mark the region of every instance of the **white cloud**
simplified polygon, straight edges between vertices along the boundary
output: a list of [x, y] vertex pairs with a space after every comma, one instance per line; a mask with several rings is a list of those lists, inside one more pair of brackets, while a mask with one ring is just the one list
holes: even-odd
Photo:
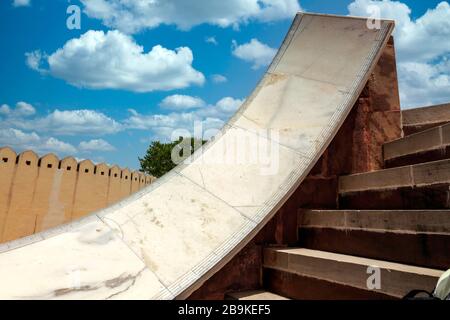
[[17, 151], [32, 150], [40, 154], [53, 152], [59, 155], [64, 155], [75, 154], [77, 151], [75, 147], [68, 143], [63, 142], [57, 139], [52, 137], [46, 138], [42, 138], [35, 132], [27, 133], [17, 129], [9, 128], [7, 129], [0, 129], [0, 145], [9, 146], [13, 148]]
[[28, 145], [36, 143], [40, 141], [40, 137], [34, 132], [30, 133], [26, 133], [20, 130], [10, 128], [8, 129], [0, 129], [0, 143], [4, 145], [9, 145], [13, 146], [22, 145]]
[[[181, 47], [173, 51], [158, 45], [153, 47], [151, 51], [145, 53], [143, 47], [139, 45], [130, 37], [116, 30], [107, 32], [90, 30], [80, 37], [69, 40], [66, 44], [51, 55], [47, 56], [38, 51], [27, 53], [27, 64], [34, 70], [47, 72], [52, 76], [62, 79], [75, 86], [93, 89], [120, 89], [138, 92], [149, 92], [157, 90], [170, 90], [184, 88], [194, 85], [202, 85], [205, 79], [202, 73], [192, 68], [193, 56], [192, 51], [187, 47]], [[49, 69], [44, 71], [41, 67], [43, 62], [47, 62]]]
[[398, 67], [398, 71], [401, 77], [400, 79], [401, 97], [402, 105], [406, 107], [411, 106], [424, 106], [449, 102], [450, 100], [450, 61], [446, 60], [438, 64], [433, 64], [408, 62], [400, 63]]
[[13, 6], [16, 7], [30, 6], [31, 5], [31, 1], [29, 0], [13, 0]]
[[229, 117], [234, 114], [237, 109], [241, 106], [244, 101], [240, 99], [236, 99], [231, 97], [224, 97], [217, 102], [213, 105], [208, 105], [208, 106], [198, 110], [196, 110], [192, 113], [196, 118], [201, 119], [218, 119], [223, 123], [228, 120]]
[[204, 107], [206, 104], [203, 100], [197, 97], [195, 97], [184, 95], [180, 95], [176, 94], [178, 95], [172, 95], [165, 98], [160, 104], [161, 107], [165, 109], [174, 110], [184, 110], [200, 108]]
[[85, 152], [104, 152], [117, 150], [105, 140], [100, 139], [96, 139], [81, 142], [78, 149], [72, 145], [50, 136], [43, 137], [39, 134], [74, 135], [93, 135], [95, 136], [116, 133], [124, 129], [123, 125], [102, 113], [94, 110], [83, 110], [61, 111], [57, 109], [46, 116], [29, 118], [35, 114], [35, 109], [31, 105], [24, 102], [19, 102], [14, 109], [5, 104], [0, 107], [0, 115], [5, 117], [0, 123], [0, 145], [5, 145], [10, 146], [19, 151], [30, 149], [40, 154], [53, 152], [59, 155], [73, 155], [77, 154], [78, 150]]
[[25, 102], [18, 102], [14, 111], [16, 113], [19, 115], [24, 116], [30, 116], [35, 114], [36, 112], [35, 108], [32, 105]]
[[148, 115], [140, 114], [132, 114], [125, 122], [127, 128], [131, 129], [144, 130], [148, 131], [152, 138], [164, 141], [169, 141], [180, 136], [184, 136], [184, 134], [176, 134], [181, 131], [184, 132], [188, 131], [192, 133], [195, 125], [201, 124], [203, 131], [199, 133], [206, 135], [203, 137], [208, 138], [214, 134], [209, 134], [208, 131], [213, 130], [215, 131], [224, 125], [224, 121], [221, 119], [213, 117], [205, 117], [195, 112], [186, 112], [184, 113], [171, 113], [166, 115], [158, 114], [152, 114]]
[[239, 99], [235, 99], [230, 97], [226, 97], [217, 102], [216, 107], [217, 108], [223, 112], [228, 113], [233, 113], [242, 105], [243, 101]]
[[77, 153], [77, 149], [75, 147], [68, 143], [63, 142], [55, 138], [51, 137], [49, 138], [44, 140], [41, 144], [41, 145], [36, 147], [37, 152], [54, 152], [58, 154], [68, 154], [72, 155]]
[[[172, 137], [172, 133], [178, 130], [182, 129], [192, 132], [195, 123], [201, 123], [204, 131], [208, 131], [220, 129], [228, 119], [239, 107], [243, 102], [243, 100], [226, 97], [217, 102], [215, 105], [211, 105], [189, 112], [179, 112], [167, 114], [154, 114], [146, 115], [140, 114], [134, 110], [130, 110], [130, 117], [124, 121], [124, 125], [127, 129], [148, 130], [156, 137], [163, 140], [168, 140]], [[206, 139], [212, 136], [206, 132]]]
[[57, 109], [51, 113], [44, 117], [38, 117], [31, 119], [8, 119], [2, 122], [1, 126], [17, 127], [23, 130], [34, 130], [40, 132], [48, 132], [60, 135], [101, 135], [117, 133], [122, 130], [121, 124], [111, 118], [100, 112], [92, 110], [73, 110], [61, 111]]
[[[168, 140], [173, 138], [172, 134], [178, 130], [193, 132], [195, 125], [201, 123], [203, 138], [208, 139], [216, 133], [243, 102], [243, 100], [229, 97], [225, 97], [213, 104], [207, 105], [202, 99], [186, 96], [170, 96], [163, 100], [175, 104], [185, 101], [199, 107], [165, 114], [141, 114], [129, 108], [130, 117], [120, 120], [115, 120], [100, 112], [93, 110], [71, 110], [61, 111], [57, 109], [46, 116], [37, 116], [30, 118], [25, 116], [17, 117], [6, 116], [0, 123], [0, 145], [8, 145], [18, 150], [30, 149], [39, 153], [50, 152], [66, 155], [75, 155], [78, 151], [87, 153], [115, 151], [116, 148], [103, 139], [96, 138], [100, 135], [114, 134], [128, 130], [142, 130], [149, 131], [153, 139]], [[77, 147], [50, 136], [53, 135], [61, 136], [68, 135], [85, 135], [98, 136], [94, 139], [80, 142]], [[0, 112], [12, 113], [11, 108], [6, 105], [0, 106]]]
[[8, 104], [4, 104], [0, 106], [0, 115], [8, 116], [11, 112], [11, 109]]
[[[160, 136], [168, 137], [169, 133], [176, 129], [184, 128], [191, 129], [195, 122], [202, 122], [205, 129], [220, 128], [224, 123], [238, 108], [242, 104], [243, 100], [226, 97], [220, 100], [215, 105], [207, 105], [201, 98], [179, 95], [174, 95], [166, 98], [160, 104], [177, 110], [168, 114], [160, 114], [142, 115], [132, 109], [129, 110], [130, 116], [122, 121], [116, 120], [98, 111], [82, 109], [78, 110], [68, 110], [62, 111], [57, 109], [45, 116], [28, 118], [29, 117], [13, 117], [9, 116], [0, 122], [0, 130], [8, 130], [12, 128], [21, 132], [30, 131], [61, 136], [88, 135], [96, 136], [114, 134], [130, 129], [145, 130], [151, 130]], [[104, 150], [100, 150], [101, 139], [84, 142], [78, 148], [87, 152], [94, 143], [99, 151], [107, 151], [108, 147], [103, 143]], [[11, 113], [11, 109], [5, 105], [0, 108], [0, 113], [5, 111]]]
[[396, 22], [396, 29], [395, 33], [396, 39], [396, 46], [400, 58], [408, 60], [412, 60], [421, 62], [430, 60], [450, 52], [450, 43], [449, 39], [450, 33], [450, 5], [446, 2], [442, 2], [434, 9], [430, 9], [421, 17], [414, 21], [411, 18], [411, 10], [406, 4], [396, 1], [392, 1], [356, 0], [348, 6], [350, 15], [367, 16], [371, 6], [379, 7], [382, 18], [394, 19]]
[[450, 6], [448, 2], [444, 1], [438, 4], [435, 9], [430, 9], [422, 16], [415, 20], [411, 19], [411, 9], [403, 2], [387, 0], [382, 1], [366, 0], [356, 0], [348, 6], [350, 15], [367, 16], [372, 5], [380, 8], [381, 18], [396, 19], [396, 27], [395, 36], [398, 61], [399, 82], [403, 108], [448, 102], [450, 98], [449, 73], [448, 62], [450, 51]]
[[26, 117], [34, 115], [36, 112], [35, 108], [32, 105], [25, 102], [18, 102], [15, 107], [16, 108], [12, 108], [8, 105], [4, 104], [0, 107], [0, 115], [7, 117], [12, 117], [16, 118], [21, 117]]
[[252, 68], [257, 69], [269, 65], [275, 55], [277, 51], [274, 49], [256, 39], [252, 39], [249, 43], [238, 45], [235, 40], [232, 45], [233, 49], [233, 55], [245, 61], [249, 62], [253, 64]]
[[44, 74], [48, 71], [42, 68], [42, 64], [47, 58], [46, 54], [42, 53], [39, 49], [34, 51], [25, 53], [27, 66], [33, 70], [37, 71]]
[[210, 36], [212, 37], [207, 37], [205, 38], [205, 42], [208, 43], [215, 45], [218, 45], [218, 42], [214, 36]]
[[188, 30], [194, 26], [206, 23], [222, 27], [232, 26], [236, 28], [241, 24], [253, 21], [269, 22], [287, 18], [292, 18], [301, 8], [297, 0], [197, 0], [193, 1], [179, 0], [166, 0], [162, 1], [148, 0], [80, 0], [84, 5], [84, 12], [90, 17], [100, 19], [106, 26], [120, 30], [126, 33], [135, 33], [145, 29], [155, 28], [162, 24], [171, 25], [176, 25], [179, 29]]
[[212, 81], [217, 84], [220, 83], [224, 83], [228, 81], [228, 79], [224, 76], [220, 74], [215, 74], [211, 76]]
[[86, 152], [96, 152], [100, 151], [109, 152], [114, 151], [117, 149], [116, 148], [103, 139], [92, 139], [94, 140], [80, 142], [79, 147], [80, 150]]

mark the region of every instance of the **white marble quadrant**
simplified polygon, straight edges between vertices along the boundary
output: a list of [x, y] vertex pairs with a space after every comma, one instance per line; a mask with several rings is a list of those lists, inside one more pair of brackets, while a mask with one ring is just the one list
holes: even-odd
[[[293, 170], [305, 169], [309, 160], [291, 149], [269, 140], [250, 131], [232, 127], [215, 143], [205, 150], [202, 156], [198, 158], [185, 168], [181, 168], [180, 173], [206, 189], [210, 193], [236, 208], [245, 207], [245, 214], [252, 220], [259, 210], [280, 188], [293, 173]], [[227, 163], [221, 163], [222, 159]], [[266, 160], [264, 154], [268, 155]], [[262, 155], [258, 155], [261, 151]]]
[[[249, 130], [270, 136], [270, 132], [277, 132], [279, 136], [271, 137], [285, 146], [289, 147], [306, 156], [312, 158], [318, 150], [316, 141], [323, 128], [329, 124], [337, 106], [342, 103], [346, 97], [345, 88], [331, 84], [302, 78], [297, 76], [278, 74], [267, 74], [263, 81], [258, 94], [249, 104], [240, 118], [235, 121], [234, 125]], [[277, 112], [269, 112], [275, 105]]]
[[166, 286], [169, 286], [191, 269], [195, 267], [232, 234], [238, 232], [250, 221], [223, 201], [207, 192], [202, 188], [186, 178], [176, 174], [170, 179], [171, 183], [162, 185], [149, 194], [141, 198], [140, 204], [132, 203], [128, 206], [124, 206], [121, 210], [125, 211], [138, 212], [135, 216], [119, 227], [112, 216], [107, 216], [106, 222], [111, 225], [124, 240]]
[[367, 19], [357, 19], [353, 18], [343, 19], [339, 17], [319, 16], [310, 16], [304, 15], [300, 27], [283, 56], [279, 64], [272, 71], [278, 73], [286, 73], [303, 77], [307, 79], [330, 83], [349, 88], [361, 69], [361, 65], [373, 49], [373, 45], [379, 36], [380, 30], [367, 28]]
[[[126, 297], [150, 299], [165, 288], [146, 266], [116, 235], [112, 229], [97, 218], [90, 218], [90, 222], [82, 224], [78, 228], [26, 246], [18, 250], [9, 251], [0, 255], [0, 299], [104, 299]], [[14, 274], [20, 274], [20, 277], [10, 277]]]

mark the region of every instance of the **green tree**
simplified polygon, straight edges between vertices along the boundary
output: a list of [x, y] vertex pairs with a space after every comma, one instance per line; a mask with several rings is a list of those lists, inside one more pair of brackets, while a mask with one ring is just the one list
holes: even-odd
[[[141, 166], [140, 171], [151, 175], [157, 178], [162, 176], [174, 168], [177, 164], [172, 161], [172, 152], [177, 153], [180, 157], [184, 159], [188, 157], [200, 147], [208, 141], [194, 138], [185, 138], [181, 137], [176, 141], [167, 143], [163, 143], [159, 141], [153, 141], [148, 148], [144, 157], [139, 159], [140, 165]], [[190, 143], [190, 148], [182, 148]], [[183, 154], [188, 150], [187, 154]]]

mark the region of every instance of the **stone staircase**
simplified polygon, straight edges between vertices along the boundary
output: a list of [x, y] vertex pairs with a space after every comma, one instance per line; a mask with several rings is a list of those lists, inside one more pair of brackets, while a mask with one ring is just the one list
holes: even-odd
[[417, 163], [422, 163], [447, 159], [450, 158], [450, 124], [446, 124], [413, 134], [387, 144], [384, 147], [385, 168], [392, 168], [402, 166], [413, 165]]
[[[343, 176], [338, 180], [338, 210], [298, 209], [298, 241], [296, 247], [265, 247], [263, 253], [263, 291], [255, 294], [260, 299], [278, 299], [283, 296], [292, 299], [399, 299], [415, 288], [432, 291], [443, 271], [450, 267], [450, 104], [433, 107], [403, 111], [403, 129], [405, 137], [384, 145], [384, 170]], [[376, 270], [380, 280], [379, 287], [373, 288], [367, 281]], [[240, 292], [238, 297], [254, 297], [254, 292]]]
[[403, 120], [403, 131], [406, 136], [419, 132], [423, 131], [427, 129], [439, 126], [450, 122], [450, 114], [449, 112], [450, 104], [443, 104], [435, 106], [420, 108], [406, 110], [402, 112]]

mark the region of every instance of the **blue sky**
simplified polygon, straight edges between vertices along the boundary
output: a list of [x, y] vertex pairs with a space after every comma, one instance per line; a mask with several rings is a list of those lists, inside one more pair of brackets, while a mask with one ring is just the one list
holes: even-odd
[[[202, 121], [205, 129], [219, 128], [238, 107], [255, 86], [283, 39], [297, 10], [346, 15], [366, 15], [371, 5], [377, 5], [383, 17], [397, 19], [396, 37], [400, 82], [403, 108], [448, 102], [450, 98], [450, 40], [450, 7], [447, 1], [384, 1], [360, 0], [332, 1], [310, 0], [166, 0], [160, 5], [137, 6], [145, 1], [128, 1], [126, 6], [121, 0], [1, 0], [0, 5], [0, 36], [2, 47], [0, 54], [0, 145], [10, 145], [17, 151], [30, 148], [41, 154], [52, 152], [62, 157], [70, 155], [138, 170], [138, 157], [143, 155], [151, 140], [169, 140], [174, 129], [192, 129], [194, 121]], [[77, 5], [81, 10], [81, 29], [69, 30], [66, 25], [68, 5]]]

